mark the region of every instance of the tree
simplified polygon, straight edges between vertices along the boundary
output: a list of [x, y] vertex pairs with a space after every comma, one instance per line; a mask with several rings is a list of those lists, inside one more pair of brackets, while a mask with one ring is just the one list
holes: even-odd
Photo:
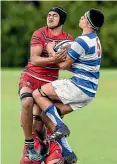
[[30, 42], [32, 33], [37, 29], [41, 27], [46, 25], [46, 17], [50, 7], [55, 6], [60, 6], [64, 8], [67, 12], [68, 13], [68, 17], [64, 27], [65, 30], [74, 36], [74, 38], [81, 34], [81, 30], [78, 27], [79, 20], [82, 15], [90, 8], [96, 8], [100, 9], [104, 12], [105, 16], [105, 23], [102, 29], [98, 33], [100, 37], [102, 45], [103, 50], [102, 61], [102, 66], [105, 67], [116, 67], [117, 63], [117, 45], [116, 47], [117, 39], [116, 31], [117, 27], [117, 2], [113, 1], [108, 1], [101, 3], [98, 1], [89, 1], [91, 2], [85, 1], [55, 1], [57, 2], [51, 1], [2, 1], [1, 4], [1, 10], [2, 8], [1, 17], [1, 24], [2, 22], [1, 31], [1, 35], [2, 33], [1, 40], [1, 52], [2, 56], [1, 65], [3, 67], [24, 67], [26, 64], [28, 60], [30, 51]]

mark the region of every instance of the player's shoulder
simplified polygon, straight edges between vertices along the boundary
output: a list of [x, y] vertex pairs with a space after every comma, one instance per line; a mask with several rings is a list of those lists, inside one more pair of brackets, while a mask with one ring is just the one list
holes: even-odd
[[90, 38], [85, 35], [82, 35], [76, 38], [78, 39], [75, 40], [80, 40], [81, 39], [86, 42], [90, 40]]
[[91, 40], [96, 38], [97, 36], [98, 35], [94, 32], [90, 32], [92, 33], [88, 33], [84, 35], [79, 36], [78, 38], [79, 38], [85, 41], [86, 42], [90, 41]]
[[90, 38], [86, 35], [82, 35], [80, 36], [79, 36], [75, 39], [75, 43], [76, 42], [82, 46], [87, 45], [88, 46], [90, 42]]
[[39, 29], [38, 30], [38, 31], [46, 33], [48, 30], [47, 26], [45, 26]]
[[63, 31], [63, 34], [66, 38], [66, 40], [74, 40], [73, 36], [67, 32]]
[[79, 36], [75, 39], [74, 46], [79, 46], [79, 49], [84, 49], [82, 50], [88, 51], [89, 47], [89, 45], [90, 39], [86, 36], [82, 35], [80, 36]]
[[47, 29], [46, 25], [45, 27], [40, 28], [34, 31], [33, 34], [34, 35], [39, 35], [39, 36], [44, 34], [45, 32], [46, 34]]

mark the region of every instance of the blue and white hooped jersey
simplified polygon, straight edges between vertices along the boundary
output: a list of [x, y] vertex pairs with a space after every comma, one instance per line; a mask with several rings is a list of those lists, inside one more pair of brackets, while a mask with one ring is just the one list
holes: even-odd
[[75, 61], [72, 66], [72, 71], [74, 74], [72, 78], [71, 79], [72, 82], [77, 86], [85, 93], [91, 97], [94, 97], [96, 93], [98, 85], [98, 80], [100, 75], [99, 68], [100, 70], [101, 58], [101, 53], [102, 53], [100, 41], [96, 33], [94, 32], [93, 32], [77, 37], [73, 43], [72, 43], [71, 47], [67, 52], [70, 57]]

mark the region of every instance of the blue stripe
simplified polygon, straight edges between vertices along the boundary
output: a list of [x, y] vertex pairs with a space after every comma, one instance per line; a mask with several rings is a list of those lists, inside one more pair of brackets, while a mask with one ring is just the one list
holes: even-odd
[[87, 54], [95, 54], [95, 46], [91, 47], [90, 47]]
[[59, 47], [60, 46], [54, 48], [55, 53], [56, 52], [58, 51]]
[[62, 142], [62, 139], [61, 138], [56, 141], [61, 145], [62, 149], [62, 152], [64, 156], [69, 156], [71, 153], [68, 148], [66, 148]]
[[55, 108], [54, 107], [53, 103], [52, 105], [48, 106], [48, 108], [46, 108], [45, 112], [44, 110], [45, 114], [49, 112], [51, 108]]
[[90, 32], [92, 33], [85, 34], [82, 36], [86, 36], [90, 38], [91, 39], [98, 37], [97, 36], [96, 32]]
[[92, 93], [80, 87], [79, 87], [82, 91], [90, 97], [95, 97], [95, 93]]
[[79, 64], [83, 64], [91, 66], [96, 66], [101, 64], [101, 58], [99, 58], [95, 60], [83, 60], [79, 59], [78, 62]]
[[89, 77], [99, 79], [100, 73], [98, 72], [91, 72], [81, 69], [76, 68], [72, 68], [72, 72], [74, 73], [83, 75]]
[[67, 52], [68, 55], [74, 60], [78, 60], [80, 56], [80, 54], [79, 54], [72, 49], [70, 48]]
[[80, 38], [76, 38], [75, 41], [80, 44], [81, 48], [82, 46], [85, 51], [85, 53], [87, 53], [89, 49], [89, 47], [87, 43], [82, 39]]
[[74, 81], [70, 81], [74, 84], [79, 88], [86, 94], [90, 97], [95, 97], [95, 93], [90, 92], [78, 86], [77, 85], [77, 83], [76, 85]]
[[90, 81], [78, 78], [79, 77], [72, 77], [71, 79], [78, 87], [80, 85], [87, 88], [91, 89], [95, 91], [97, 91], [97, 87], [99, 86]]

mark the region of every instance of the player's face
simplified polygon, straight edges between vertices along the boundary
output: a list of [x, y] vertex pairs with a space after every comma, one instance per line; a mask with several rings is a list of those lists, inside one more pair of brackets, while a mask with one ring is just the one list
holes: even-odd
[[81, 16], [80, 20], [79, 21], [79, 27], [83, 29], [84, 28], [88, 27], [88, 23], [85, 17], [86, 16]]
[[59, 22], [60, 18], [59, 14], [53, 11], [50, 11], [47, 16], [47, 24], [48, 28], [52, 28], [57, 26]]

